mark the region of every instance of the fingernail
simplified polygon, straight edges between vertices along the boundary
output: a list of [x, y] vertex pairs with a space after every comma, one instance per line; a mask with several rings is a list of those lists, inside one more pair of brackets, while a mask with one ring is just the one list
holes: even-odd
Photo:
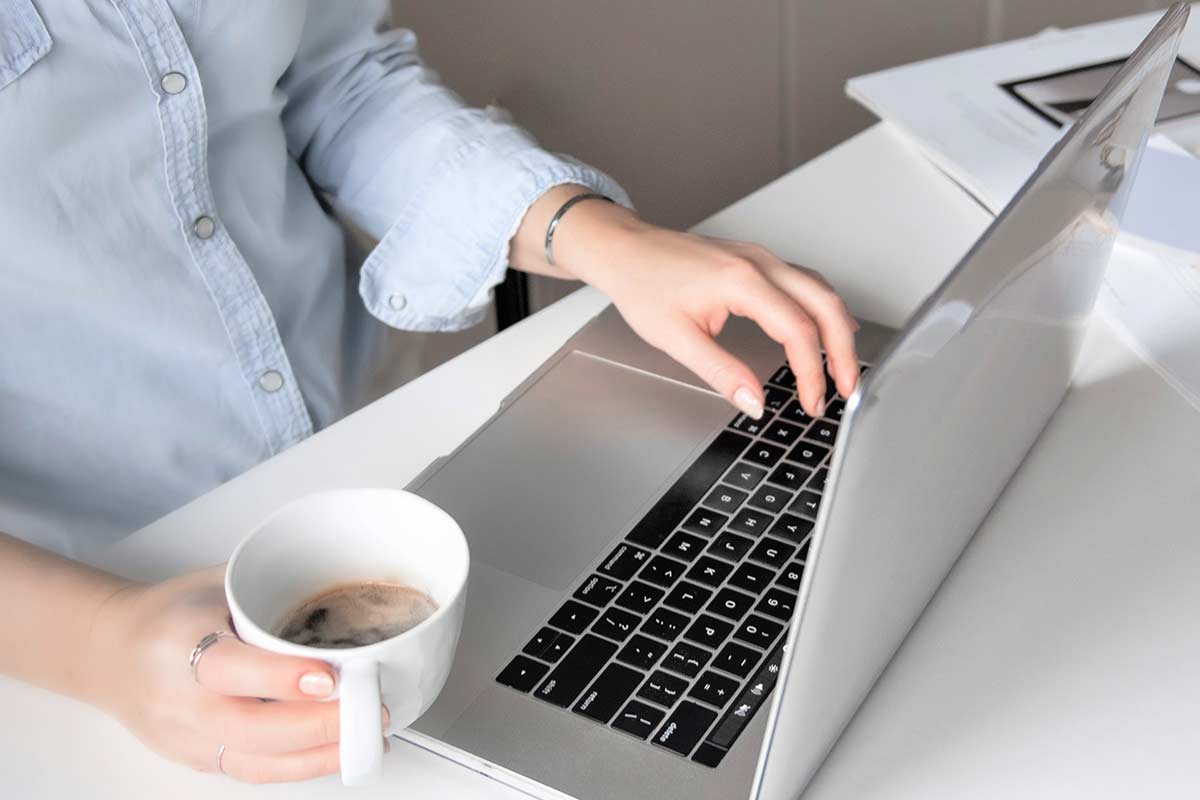
[[822, 395], [817, 402], [815, 412], [816, 410], [815, 417], [818, 418], [822, 418], [826, 410], [826, 402], [824, 396]]
[[301, 676], [299, 682], [299, 689], [301, 693], [311, 697], [326, 697], [333, 691], [334, 683], [332, 676], [324, 672], [308, 672]]
[[732, 399], [735, 406], [742, 412], [755, 419], [760, 419], [764, 411], [763, 404], [758, 399], [750, 388], [742, 386], [735, 393]]

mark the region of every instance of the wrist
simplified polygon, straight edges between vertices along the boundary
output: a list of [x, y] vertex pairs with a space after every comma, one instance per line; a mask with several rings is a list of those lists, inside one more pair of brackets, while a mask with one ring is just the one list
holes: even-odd
[[560, 221], [553, 242], [554, 262], [567, 276], [583, 281], [609, 294], [614, 287], [617, 278], [624, 269], [625, 254], [631, 250], [640, 236], [655, 227], [639, 218], [631, 209], [597, 199], [584, 201], [572, 207]]
[[142, 584], [126, 581], [121, 582], [108, 587], [96, 597], [90, 616], [90, 623], [84, 636], [76, 663], [78, 672], [74, 680], [75, 694], [79, 699], [103, 710], [112, 712], [120, 676], [125, 672], [120, 662], [130, 647], [130, 631], [134, 626], [133, 619]]

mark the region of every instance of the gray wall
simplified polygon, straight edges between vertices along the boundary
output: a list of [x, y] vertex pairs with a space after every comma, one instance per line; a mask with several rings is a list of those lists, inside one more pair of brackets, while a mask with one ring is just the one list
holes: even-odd
[[[643, 215], [664, 225], [687, 227], [872, 123], [873, 118], [843, 96], [843, 85], [850, 76], [958, 50], [1031, 34], [1050, 26], [1066, 27], [1167, 6], [1165, 0], [678, 0], [503, 0], [393, 0], [396, 24], [416, 30], [427, 60], [442, 73], [444, 80], [474, 103], [499, 102], [548, 147], [572, 154], [609, 171], [629, 190]], [[535, 279], [534, 306], [544, 305], [574, 287], [547, 279]]]

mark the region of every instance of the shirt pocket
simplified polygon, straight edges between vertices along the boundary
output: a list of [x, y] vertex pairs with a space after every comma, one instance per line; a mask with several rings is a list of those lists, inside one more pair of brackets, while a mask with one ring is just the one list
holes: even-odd
[[0, 91], [11, 83], [51, 50], [52, 40], [32, 0], [0, 0]]

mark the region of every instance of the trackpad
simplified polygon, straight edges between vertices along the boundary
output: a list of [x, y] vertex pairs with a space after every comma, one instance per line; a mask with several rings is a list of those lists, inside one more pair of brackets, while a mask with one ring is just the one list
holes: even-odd
[[563, 358], [416, 491], [445, 509], [464, 527], [474, 559], [556, 590], [563, 590], [597, 557], [617, 534], [626, 531], [707, 436], [735, 414], [722, 399], [702, 391], [575, 352]]

